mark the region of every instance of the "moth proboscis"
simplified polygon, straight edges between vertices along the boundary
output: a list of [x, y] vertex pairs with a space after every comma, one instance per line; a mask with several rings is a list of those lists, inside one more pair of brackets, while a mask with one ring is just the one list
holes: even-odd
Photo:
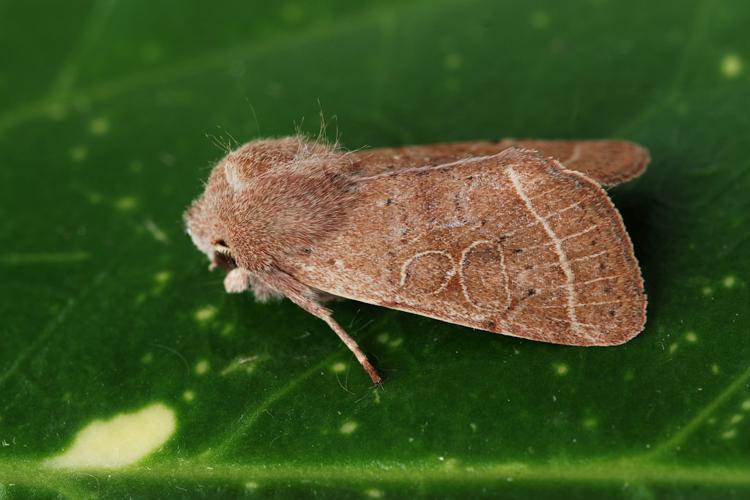
[[230, 152], [214, 166], [204, 190], [185, 213], [186, 228], [196, 246], [210, 258], [210, 267], [226, 269], [225, 288], [229, 293], [252, 289], [257, 301], [285, 297], [327, 323], [355, 355], [375, 384], [382, 379], [358, 345], [334, 319], [322, 302], [332, 296], [398, 309], [481, 330], [552, 343], [586, 346], [616, 345], [627, 341], [644, 329], [646, 302], [640, 269], [621, 218], [604, 189], [642, 174], [650, 159], [647, 150], [628, 141], [511, 140], [467, 142], [349, 151], [299, 136], [251, 141]]

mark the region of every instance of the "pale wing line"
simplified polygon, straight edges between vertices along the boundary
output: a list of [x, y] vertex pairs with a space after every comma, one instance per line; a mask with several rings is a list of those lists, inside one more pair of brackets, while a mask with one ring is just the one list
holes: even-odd
[[[593, 225], [579, 232], [557, 239], [561, 242], [563, 242], [576, 237], [581, 236], [587, 233], [592, 231], [598, 227], [597, 225]], [[545, 243], [530, 246], [526, 247], [521, 247], [524, 251], [538, 248], [542, 248], [555, 245], [555, 240]]]
[[574, 147], [572, 154], [567, 160], [560, 162], [565, 165], [569, 165], [579, 160], [581, 155], [581, 151], [582, 145], [581, 143], [577, 143]]
[[[467, 254], [476, 246], [486, 243], [491, 245], [494, 243], [489, 240], [476, 240], [462, 251], [460, 262], [458, 267], [460, 282], [464, 296], [469, 303], [476, 308], [482, 310], [488, 310], [488, 308], [481, 307], [472, 300], [467, 289], [464, 278], [464, 265]], [[504, 262], [504, 254], [501, 249], [499, 253], [502, 272], [506, 284], [505, 289], [506, 299], [504, 304], [499, 308], [489, 310], [502, 311], [507, 310], [511, 302], [510, 288], [508, 287], [509, 281]]]
[[444, 278], [444, 281], [438, 289], [428, 294], [430, 295], [434, 295], [443, 291], [448, 285], [450, 281], [456, 273], [456, 266], [455, 262], [450, 254], [443, 250], [429, 250], [427, 251], [419, 252], [405, 261], [401, 267], [400, 276], [400, 286], [404, 287], [407, 277], [407, 267], [416, 259], [426, 255], [435, 254], [441, 255], [448, 258], [453, 268], [448, 272]]
[[558, 216], [563, 213], [576, 207], [581, 205], [583, 203], [589, 201], [590, 198], [585, 198], [574, 203], [561, 209], [556, 210], [544, 216], [546, 220], [547, 219]]
[[[501, 320], [501, 323], [512, 324], [522, 327], [527, 330], [535, 333], [539, 333], [539, 330], [531, 327], [527, 324], [521, 323], [514, 321], [515, 317], [521, 312], [525, 311], [530, 302], [524, 301], [509, 314], [507, 318]], [[570, 320], [559, 318], [554, 318], [549, 316], [537, 314], [530, 312], [526, 312], [531, 316], [545, 320], [567, 323], [568, 324], [573, 324]], [[588, 323], [576, 322], [575, 324], [584, 327], [599, 330], [601, 326]], [[542, 336], [550, 341], [555, 341], [547, 336]], [[587, 339], [593, 341], [594, 339], [587, 335]], [[537, 309], [535, 305], [532, 309]]]
[[571, 330], [574, 335], [583, 336], [590, 340], [594, 339], [587, 334], [583, 333], [578, 325], [577, 316], [574, 306], [577, 302], [577, 294], [571, 284], [575, 282], [575, 276], [562, 247], [563, 240], [558, 237], [544, 218], [538, 213], [524, 190], [518, 175], [511, 165], [506, 171], [509, 178], [518, 195], [532, 214], [541, 224], [548, 236], [552, 241], [560, 262], [560, 266], [565, 275], [568, 287], [567, 300], [568, 301], [567, 314], [570, 320]]
[[558, 288], [562, 288], [567, 287], [571, 289], [576, 286], [589, 284], [600, 281], [613, 279], [622, 277], [626, 276], [623, 274], [619, 274], [621, 275], [616, 275], [601, 277], [585, 281], [579, 282], [567, 283], [553, 287], [553, 289]]
[[[558, 210], [555, 210], [544, 216], [545, 219], [549, 219], [553, 217], [556, 217], [563, 213], [580, 205], [585, 202], [589, 201], [591, 197], [584, 199]], [[501, 238], [506, 239], [518, 233], [526, 230], [536, 226], [540, 224], [540, 220], [535, 220], [535, 221], [524, 226], [503, 234], [502, 233]], [[529, 199], [532, 200], [538, 197], [534, 197]]]
[[559, 185], [554, 187], [548, 190], [529, 198], [532, 201], [543, 197], [551, 193], [559, 190], [560, 189]]
[[[524, 270], [516, 276], [520, 276], [534, 270], [543, 269], [551, 267], [558, 267], [560, 262], [555, 262], [542, 265], [534, 266], [528, 269]], [[570, 263], [583, 261], [594, 258], [609, 252], [609, 250], [605, 250], [596, 253], [572, 259], [568, 259]], [[518, 283], [518, 277], [513, 277], [511, 281]], [[539, 287], [538, 290], [544, 290], [544, 287]]]
[[[605, 301], [597, 302], [585, 303], [577, 304], [573, 307], [584, 307], [591, 306], [606, 305], [623, 303], [642, 302], [638, 299], [624, 299], [622, 300]], [[542, 309], [561, 308], [567, 306], [553, 305], [547, 306], [534, 306], [537, 308]]]
[[512, 231], [505, 233], [501, 235], [500, 236], [501, 239], [506, 239], [518, 233], [539, 225], [539, 221], [535, 219], [535, 221], [524, 226], [516, 229]]
[[414, 173], [448, 168], [460, 165], [479, 162], [497, 156], [502, 153], [498, 153], [493, 155], [482, 156], [466, 158], [452, 162], [436, 165], [430, 165], [386, 172], [370, 176], [364, 177], [352, 178], [353, 182], [363, 182], [401, 174]]

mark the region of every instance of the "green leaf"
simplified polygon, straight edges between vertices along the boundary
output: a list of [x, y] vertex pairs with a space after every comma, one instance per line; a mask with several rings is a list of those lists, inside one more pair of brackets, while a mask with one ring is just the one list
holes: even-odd
[[[750, 130], [750, 44], [747, 2], [534, 1], [292, 2], [3, 2], [0, 6], [0, 37], [7, 52], [0, 78], [0, 497], [53, 496], [160, 497], [261, 495], [409, 498], [417, 496], [591, 497], [744, 497], [750, 493], [750, 292], [750, 161], [746, 143]], [[610, 191], [632, 237], [650, 298], [647, 330], [626, 345], [609, 348], [567, 348], [478, 332], [426, 318], [352, 302], [334, 303], [335, 313], [387, 376], [383, 389], [371, 389], [367, 376], [326, 325], [288, 302], [260, 305], [248, 294], [228, 296], [182, 230], [181, 216], [228, 140], [318, 131], [319, 111], [347, 148], [501, 137], [587, 138], [624, 137], [649, 147], [654, 160], [644, 177]]]

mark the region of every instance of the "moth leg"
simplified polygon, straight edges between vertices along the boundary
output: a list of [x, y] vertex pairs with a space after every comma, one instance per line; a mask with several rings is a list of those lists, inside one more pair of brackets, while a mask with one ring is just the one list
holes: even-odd
[[293, 302], [311, 314], [326, 322], [355, 356], [370, 377], [374, 384], [380, 384], [382, 378], [355, 341], [333, 318], [330, 310], [324, 307], [319, 303], [316, 292], [282, 271], [264, 276], [264, 280], [270, 285], [282, 293]]
[[332, 294], [326, 293], [328, 292], [317, 291], [317, 300], [319, 303], [324, 304], [331, 302], [337, 302], [342, 300], [342, 298], [338, 296]]

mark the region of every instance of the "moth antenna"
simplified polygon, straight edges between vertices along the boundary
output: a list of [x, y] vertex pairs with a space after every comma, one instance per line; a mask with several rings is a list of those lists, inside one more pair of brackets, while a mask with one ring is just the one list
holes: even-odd
[[246, 98], [246, 102], [248, 105], [252, 113], [255, 122], [257, 133], [258, 136], [262, 135], [261, 133], [261, 129], [257, 115], [253, 105], [252, 104], [249, 100], [250, 99]]
[[333, 115], [331, 118], [335, 125], [335, 138], [332, 146], [335, 150], [339, 150], [340, 146], [340, 142], [341, 134], [340, 130], [338, 126], [338, 119], [337, 115]]
[[231, 142], [229, 143], [232, 144], [233, 142], [232, 149], [234, 149], [238, 148], [240, 144], [239, 143], [232, 135], [229, 131], [226, 131], [226, 133], [229, 138]]
[[322, 105], [318, 97], [317, 102], [319, 109], [318, 113], [319, 115], [319, 131], [315, 142], [320, 144], [320, 143], [324, 144], [327, 142], [326, 131], [327, 126], [324, 113], [322, 109]]
[[302, 116], [299, 122], [294, 121], [293, 124], [294, 124], [295, 134], [298, 138], [306, 136], [305, 135], [304, 131], [303, 133], [303, 128], [305, 120], [305, 116]]
[[225, 149], [223, 146], [220, 142], [215, 135], [214, 135], [207, 132], [203, 135], [208, 139], [209, 139], [213, 145], [214, 146], [221, 150], [225, 155], [226, 153]]

